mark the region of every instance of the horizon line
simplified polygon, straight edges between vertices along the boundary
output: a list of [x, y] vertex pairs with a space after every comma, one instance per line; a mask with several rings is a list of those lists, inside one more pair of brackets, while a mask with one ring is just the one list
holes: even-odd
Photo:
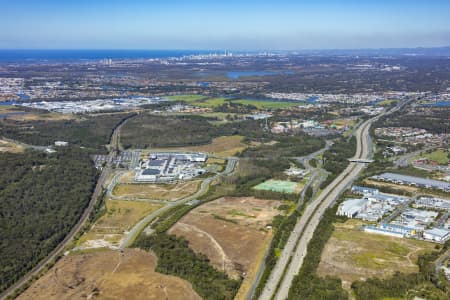
[[199, 48], [0, 48], [0, 51], [102, 51], [106, 50], [113, 51], [224, 51], [251, 52], [262, 51], [285, 52], [308, 51], [330, 51], [337, 50], [335, 51], [350, 50], [391, 50], [414, 49], [433, 49], [450, 48], [450, 45], [446, 45], [444, 46], [425, 46], [403, 47], [379, 47], [335, 48], [309, 48], [287, 49], [272, 49], [268, 48], [254, 49], [244, 49], [222, 48], [213, 49]]

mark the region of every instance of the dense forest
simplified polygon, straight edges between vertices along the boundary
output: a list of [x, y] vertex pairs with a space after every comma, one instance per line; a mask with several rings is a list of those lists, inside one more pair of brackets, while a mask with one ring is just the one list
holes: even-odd
[[356, 151], [356, 146], [357, 146], [355, 137], [351, 137], [350, 139], [341, 138], [334, 142], [334, 144], [328, 150], [324, 152], [323, 157], [323, 168], [330, 173], [329, 174], [325, 181], [322, 182], [321, 187], [323, 188], [330, 184], [337, 176], [345, 170], [349, 163], [348, 159], [354, 156]]
[[78, 220], [88, 203], [96, 181], [97, 171], [93, 167], [87, 152], [77, 148], [59, 149], [57, 153], [50, 155], [38, 152], [30, 151], [20, 154], [0, 153], [0, 182], [0, 290], [3, 290], [16, 281], [48, 254], [66, 235]]
[[271, 137], [275, 143], [268, 144], [264, 144], [258, 147], [253, 147], [249, 148], [242, 153], [242, 157], [265, 158], [276, 159], [280, 157], [298, 157], [306, 155], [314, 152], [324, 147], [325, 143], [323, 139], [318, 138], [307, 135], [301, 135], [291, 136], [280, 135], [276, 136]]
[[121, 134], [121, 142], [125, 148], [174, 147], [189, 146], [206, 144], [211, 142], [213, 138], [221, 136], [239, 135], [243, 135], [252, 139], [262, 139], [271, 137], [271, 134], [263, 130], [264, 125], [262, 121], [253, 121], [249, 120], [236, 122], [229, 122], [224, 124], [216, 125], [210, 123], [218, 120], [214, 118], [190, 115], [172, 116], [168, 117], [155, 115], [142, 114], [127, 122], [123, 128]]
[[49, 121], [40, 120], [30, 121], [16, 121], [8, 119], [0, 119], [0, 135], [12, 139], [29, 144], [34, 145], [46, 146], [51, 145], [58, 140], [66, 141], [72, 144], [79, 145], [98, 150], [104, 150], [104, 145], [108, 144], [114, 128], [130, 115], [125, 114], [110, 114], [95, 116], [83, 116], [78, 119], [69, 120]]
[[379, 119], [378, 121], [374, 123], [373, 128], [388, 127], [408, 127], [425, 129], [431, 133], [439, 134], [440, 133], [449, 133], [450, 124], [449, 117], [449, 113], [448, 109], [446, 110], [435, 109], [431, 112], [418, 113], [410, 114], [406, 114], [402, 111], [397, 112]]
[[205, 300], [218, 300], [233, 299], [238, 290], [240, 285], [239, 281], [230, 279], [224, 272], [220, 272], [210, 265], [207, 257], [201, 254], [198, 254], [189, 248], [188, 243], [184, 238], [162, 233], [156, 235], [148, 236], [142, 233], [135, 242], [135, 246], [147, 250], [152, 250], [158, 257], [157, 271], [165, 274], [177, 276], [190, 282], [197, 293]]

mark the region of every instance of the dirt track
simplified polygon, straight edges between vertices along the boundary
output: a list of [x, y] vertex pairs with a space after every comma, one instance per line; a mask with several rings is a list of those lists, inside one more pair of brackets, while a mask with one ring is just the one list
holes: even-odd
[[102, 251], [85, 254], [68, 256], [61, 259], [52, 270], [47, 273], [18, 298], [22, 300], [27, 299], [111, 299], [188, 299], [196, 300], [201, 299], [194, 291], [189, 283], [179, 278], [158, 273], [154, 271], [157, 260], [153, 254], [137, 249], [128, 249], [123, 253], [116, 251]]
[[245, 197], [240, 198], [222, 198], [200, 206], [181, 219], [175, 226], [170, 229], [169, 233], [184, 237], [189, 241], [189, 245], [194, 251], [205, 254], [216, 269], [224, 271], [231, 277], [235, 278], [244, 277], [244, 281], [238, 295], [238, 299], [243, 299], [250, 286], [246, 283], [251, 282], [256, 273], [266, 248], [271, 240], [272, 232], [265, 227], [271, 223], [274, 216], [280, 213], [277, 208], [281, 201], [264, 200]]

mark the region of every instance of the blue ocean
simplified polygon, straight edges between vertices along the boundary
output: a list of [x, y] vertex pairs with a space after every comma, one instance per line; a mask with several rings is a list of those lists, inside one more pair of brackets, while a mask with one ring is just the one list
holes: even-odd
[[190, 55], [207, 54], [218, 52], [213, 50], [0, 50], [0, 62], [13, 63], [37, 63], [60, 62], [76, 62], [91, 61], [105, 59], [142, 59], [159, 58], [178, 57]]

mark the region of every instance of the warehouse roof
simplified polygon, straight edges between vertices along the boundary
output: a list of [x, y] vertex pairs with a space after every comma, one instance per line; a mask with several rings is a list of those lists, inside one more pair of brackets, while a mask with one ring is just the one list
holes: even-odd
[[142, 173], [142, 175], [156, 175], [160, 174], [160, 170], [156, 169], [145, 169]]
[[446, 190], [450, 190], [450, 183], [445, 182], [436, 180], [423, 178], [412, 176], [404, 175], [393, 173], [384, 173], [379, 175], [375, 176], [377, 178], [381, 178], [381, 179], [397, 181], [408, 183], [413, 183], [419, 185], [432, 187]]

